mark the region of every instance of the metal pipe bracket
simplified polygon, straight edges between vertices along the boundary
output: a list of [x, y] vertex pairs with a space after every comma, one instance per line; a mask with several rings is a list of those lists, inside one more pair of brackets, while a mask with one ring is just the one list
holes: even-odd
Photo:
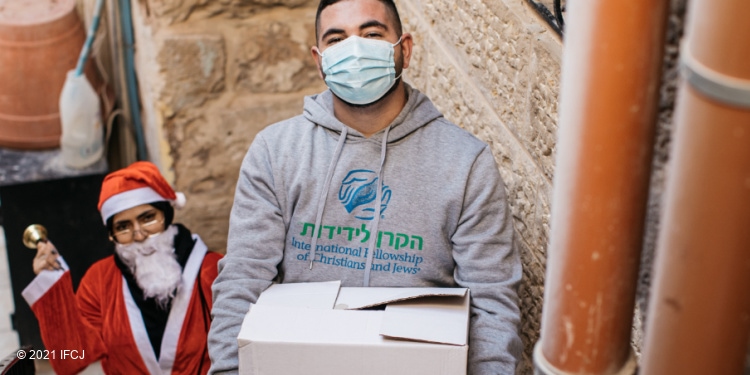
[[712, 99], [724, 104], [750, 109], [750, 80], [732, 77], [712, 69], [702, 63], [695, 58], [687, 43], [683, 43], [681, 47], [681, 72], [683, 76], [689, 84], [701, 93]]

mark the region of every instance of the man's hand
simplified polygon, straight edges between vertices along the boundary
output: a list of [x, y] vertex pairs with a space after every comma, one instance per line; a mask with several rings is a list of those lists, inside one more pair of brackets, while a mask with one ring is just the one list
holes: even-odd
[[37, 244], [37, 253], [33, 261], [33, 272], [38, 275], [43, 270], [61, 270], [63, 269], [58, 260], [59, 254], [54, 245], [48, 241], [39, 241]]

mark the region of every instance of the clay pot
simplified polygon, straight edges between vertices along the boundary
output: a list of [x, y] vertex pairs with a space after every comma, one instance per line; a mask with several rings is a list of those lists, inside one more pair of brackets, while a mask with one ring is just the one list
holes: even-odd
[[0, 146], [25, 149], [38, 149], [59, 147], [61, 129], [58, 104], [61, 91], [68, 70], [74, 69], [86, 35], [83, 25], [76, 12], [74, 0], [16, 0], [3, 2], [0, 6]]

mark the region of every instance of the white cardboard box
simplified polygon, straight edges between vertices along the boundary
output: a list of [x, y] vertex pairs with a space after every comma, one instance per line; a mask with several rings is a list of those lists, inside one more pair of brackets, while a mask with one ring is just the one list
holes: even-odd
[[[466, 288], [340, 288], [340, 281], [319, 283], [275, 284], [261, 294], [257, 304], [253, 305], [245, 317], [238, 337], [240, 374], [267, 375], [420, 375], [466, 375], [468, 349], [469, 293]], [[386, 304], [385, 310], [358, 310], [364, 308]]]

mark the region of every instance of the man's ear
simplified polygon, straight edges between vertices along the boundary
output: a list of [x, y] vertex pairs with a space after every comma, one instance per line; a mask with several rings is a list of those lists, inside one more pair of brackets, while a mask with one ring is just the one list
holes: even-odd
[[403, 33], [401, 37], [401, 44], [400, 44], [402, 52], [403, 58], [403, 69], [408, 68], [412, 54], [413, 45], [413, 41], [412, 37], [410, 33]]
[[323, 56], [319, 55], [319, 50], [317, 46], [312, 46], [310, 52], [311, 50], [311, 56], [313, 60], [314, 60], [317, 67], [318, 74], [321, 79], [325, 79], [322, 70], [322, 57]]

